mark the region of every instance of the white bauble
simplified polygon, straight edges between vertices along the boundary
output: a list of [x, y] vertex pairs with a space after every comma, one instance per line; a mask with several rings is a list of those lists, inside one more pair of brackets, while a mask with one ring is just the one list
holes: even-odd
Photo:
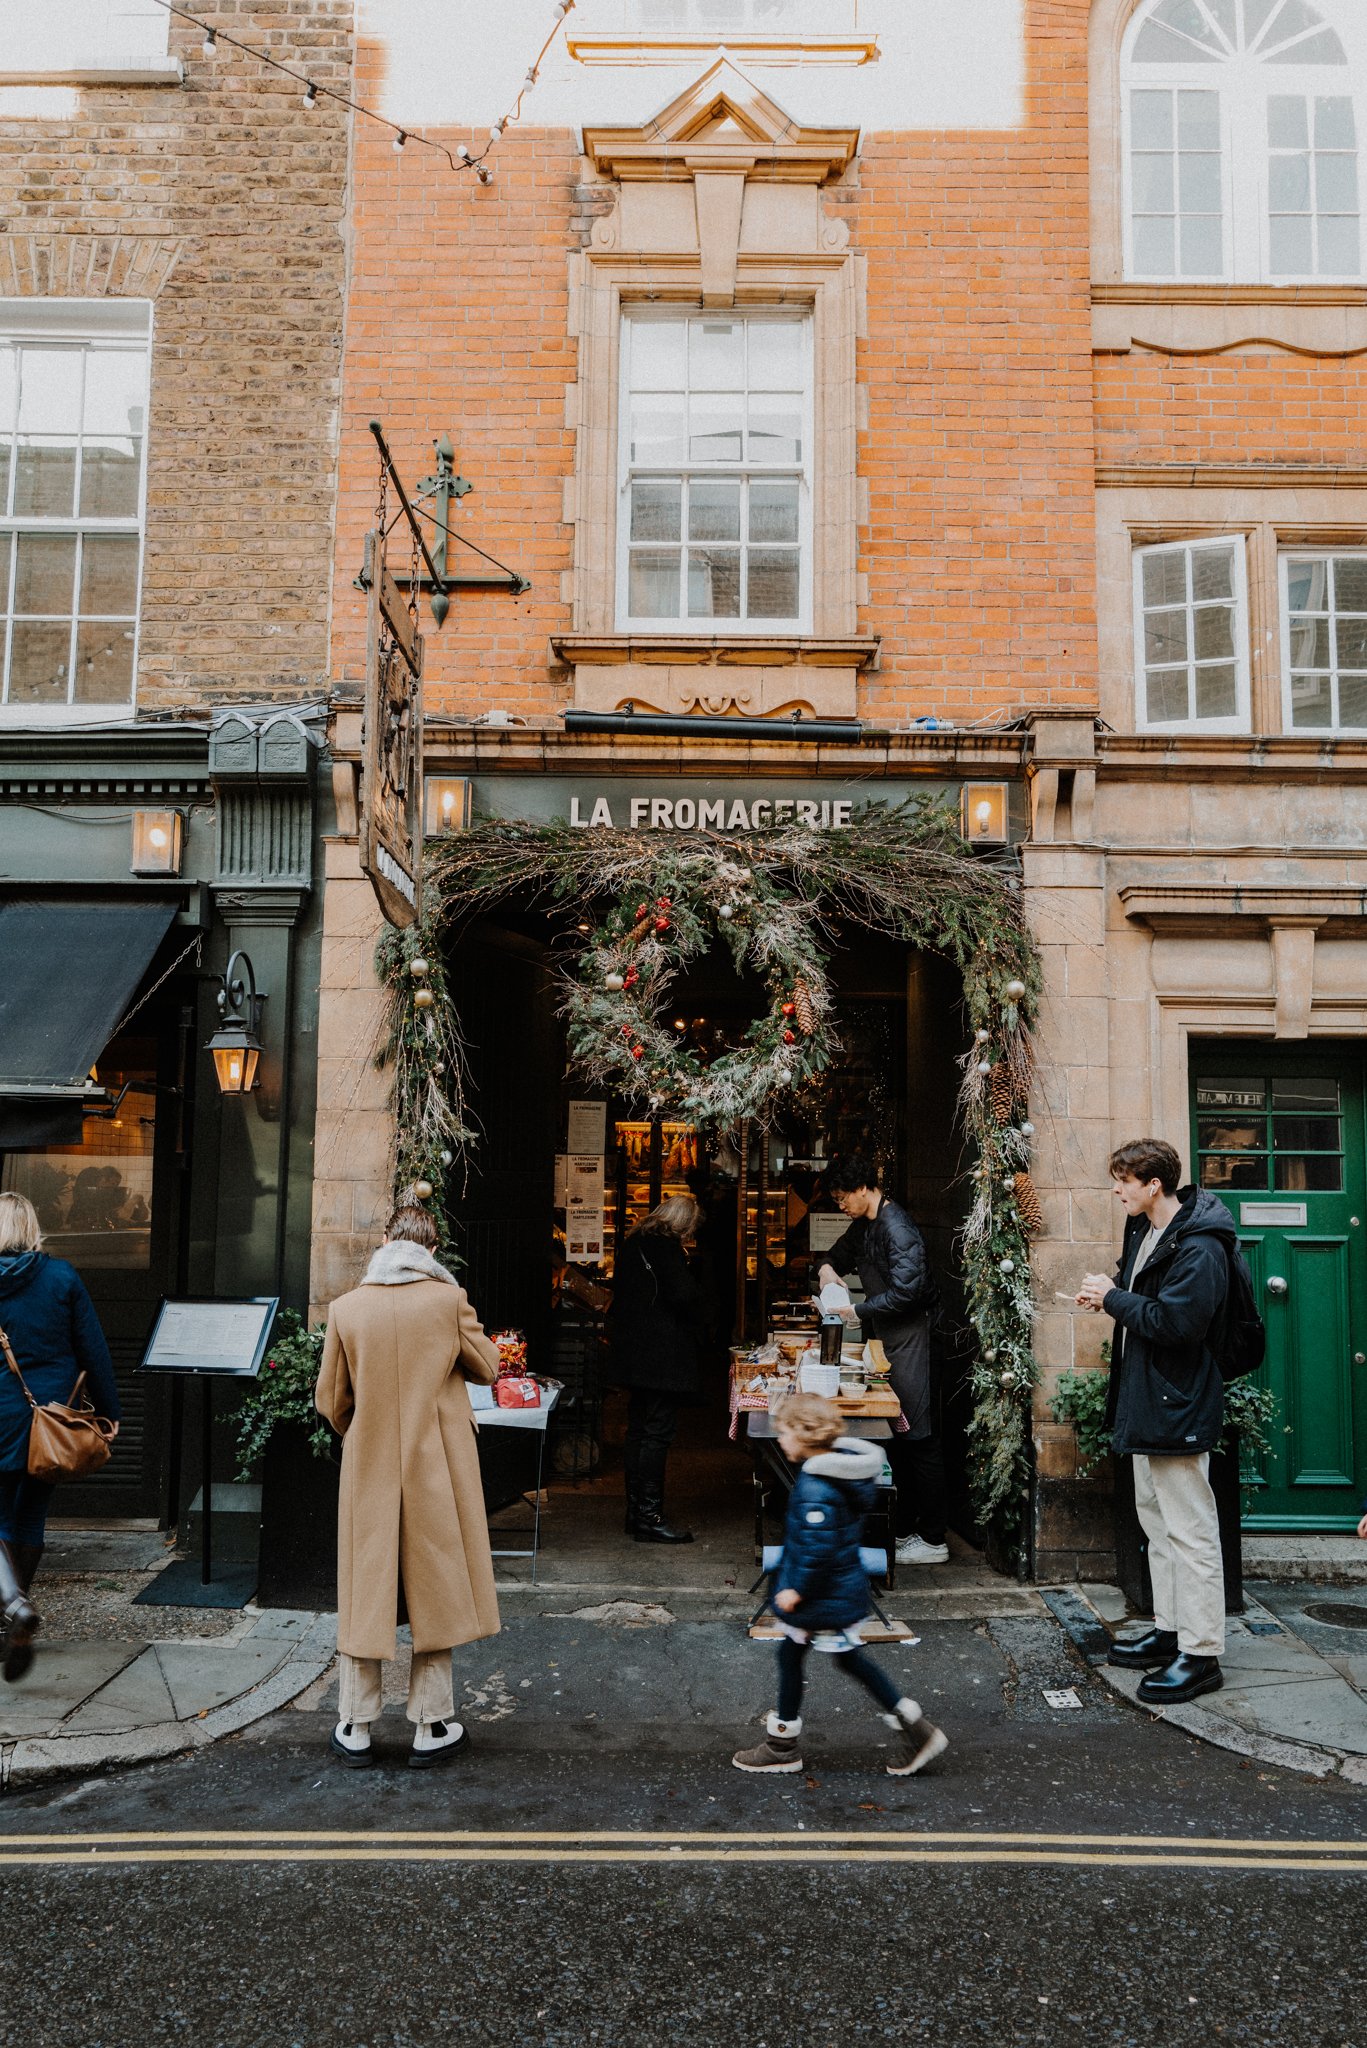
[[604, 986], [610, 992], [621, 992], [625, 986], [624, 975], [615, 972], [607, 974], [604, 978]]
[[1006, 994], [1013, 1001], [1019, 1001], [1026, 993], [1026, 984], [1016, 978], [1006, 984]]

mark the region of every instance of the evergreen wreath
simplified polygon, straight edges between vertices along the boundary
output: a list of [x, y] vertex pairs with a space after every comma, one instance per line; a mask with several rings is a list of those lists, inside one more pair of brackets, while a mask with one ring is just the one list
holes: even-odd
[[[835, 920], [950, 958], [960, 973], [971, 1041], [961, 1060], [960, 1119], [976, 1154], [972, 1206], [961, 1239], [969, 1312], [977, 1340], [969, 1375], [973, 1407], [969, 1436], [975, 1510], [1000, 1554], [1023, 1568], [1022, 1522], [1030, 1490], [1030, 1415], [1038, 1368], [1033, 1352], [1030, 1238], [1042, 1221], [1029, 1169], [1034, 1128], [1028, 1117], [1033, 1058], [1029, 1032], [1040, 990], [1039, 957], [1022, 912], [1018, 866], [1009, 855], [990, 860], [966, 845], [944, 800], [924, 796], [898, 806], [867, 805], [844, 831], [790, 824], [750, 833], [627, 831], [495, 819], [426, 845], [422, 925], [383, 934], [375, 963], [387, 993], [386, 1031], [375, 1061], [393, 1069], [395, 1197], [424, 1200], [449, 1253], [448, 1196], [459, 1193], [476, 1129], [467, 1105], [460, 1026], [441, 960], [459, 929], [510, 902], [601, 919], [576, 945], [560, 980], [574, 1061], [590, 1083], [702, 1123], [772, 1115], [783, 1095], [816, 1076], [835, 1050], [823, 936]], [[706, 947], [714, 930], [765, 980], [770, 1005], [739, 1045], [703, 1068], [655, 1020], [673, 973]]]

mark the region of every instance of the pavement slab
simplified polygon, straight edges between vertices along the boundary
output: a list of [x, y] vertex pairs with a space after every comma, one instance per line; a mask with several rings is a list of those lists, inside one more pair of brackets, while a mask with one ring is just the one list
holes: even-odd
[[154, 1725], [175, 1717], [173, 1703], [159, 1664], [156, 1648], [150, 1645], [80, 1706], [49, 1733], [69, 1735], [126, 1734], [145, 1726]]

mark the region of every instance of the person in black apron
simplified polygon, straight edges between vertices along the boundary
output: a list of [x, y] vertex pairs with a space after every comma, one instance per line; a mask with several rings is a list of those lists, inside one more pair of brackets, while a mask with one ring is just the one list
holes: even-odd
[[905, 1565], [947, 1563], [947, 1490], [942, 1450], [932, 1411], [930, 1380], [930, 1325], [937, 1298], [921, 1231], [904, 1208], [879, 1189], [875, 1164], [861, 1154], [852, 1154], [834, 1161], [826, 1176], [826, 1186], [851, 1224], [819, 1270], [822, 1287], [857, 1270], [866, 1299], [854, 1310], [865, 1338], [878, 1337], [889, 1360], [891, 1385], [899, 1400], [905, 1430], [895, 1430], [887, 1451], [898, 1493], [897, 1563]]

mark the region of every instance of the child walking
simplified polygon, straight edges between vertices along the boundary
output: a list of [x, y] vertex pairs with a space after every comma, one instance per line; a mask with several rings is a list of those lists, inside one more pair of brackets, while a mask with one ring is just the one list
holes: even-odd
[[863, 1440], [842, 1436], [840, 1412], [828, 1399], [799, 1393], [786, 1400], [776, 1416], [776, 1437], [786, 1458], [802, 1466], [789, 1497], [783, 1552], [774, 1576], [771, 1602], [785, 1636], [778, 1649], [779, 1683], [777, 1710], [767, 1716], [765, 1741], [733, 1755], [734, 1766], [745, 1771], [796, 1772], [803, 1768], [800, 1745], [804, 1666], [810, 1649], [832, 1654], [838, 1667], [860, 1683], [882, 1707], [884, 1721], [900, 1736], [899, 1752], [885, 1767], [892, 1777], [915, 1774], [947, 1748], [947, 1739], [860, 1646], [861, 1631], [869, 1606], [867, 1576], [860, 1558], [863, 1519], [875, 1500], [873, 1482], [882, 1467], [882, 1452]]

